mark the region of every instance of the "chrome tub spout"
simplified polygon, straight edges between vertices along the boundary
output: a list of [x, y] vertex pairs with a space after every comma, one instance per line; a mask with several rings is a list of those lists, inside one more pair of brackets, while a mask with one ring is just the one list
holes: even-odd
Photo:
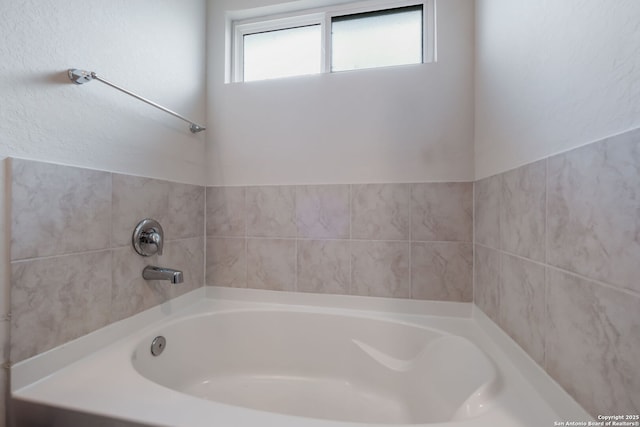
[[184, 280], [182, 271], [172, 269], [153, 266], [148, 266], [144, 268], [142, 275], [145, 280], [167, 280], [174, 284], [183, 283]]

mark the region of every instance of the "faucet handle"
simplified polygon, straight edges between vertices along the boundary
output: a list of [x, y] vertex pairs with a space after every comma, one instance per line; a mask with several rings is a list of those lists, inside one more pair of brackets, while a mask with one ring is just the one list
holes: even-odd
[[[153, 252], [158, 255], [162, 255], [163, 250], [163, 246], [162, 235], [154, 229], [152, 227], [151, 231], [143, 231], [140, 236], [140, 241], [148, 246], [147, 249], [148, 252]], [[155, 250], [151, 248], [155, 246]]]
[[137, 253], [143, 256], [162, 255], [163, 251], [163, 238], [164, 234], [161, 225], [154, 219], [147, 218], [142, 220], [135, 228], [132, 238], [132, 243]]

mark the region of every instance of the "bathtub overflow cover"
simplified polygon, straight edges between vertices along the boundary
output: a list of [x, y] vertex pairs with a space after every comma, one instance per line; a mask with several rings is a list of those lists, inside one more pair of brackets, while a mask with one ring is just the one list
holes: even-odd
[[162, 336], [158, 336], [153, 339], [151, 346], [151, 354], [154, 356], [159, 356], [164, 350], [166, 346], [166, 339]]

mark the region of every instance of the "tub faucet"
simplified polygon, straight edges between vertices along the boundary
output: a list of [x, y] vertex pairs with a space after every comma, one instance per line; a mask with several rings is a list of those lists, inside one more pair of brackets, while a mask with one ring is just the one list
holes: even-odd
[[184, 280], [182, 271], [172, 269], [153, 266], [146, 266], [143, 271], [142, 275], [145, 280], [167, 280], [174, 284], [183, 283]]

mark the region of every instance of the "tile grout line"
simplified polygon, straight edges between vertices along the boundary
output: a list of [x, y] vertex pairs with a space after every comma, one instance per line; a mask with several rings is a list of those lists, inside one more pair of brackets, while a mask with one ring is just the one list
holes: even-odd
[[544, 263], [548, 265], [549, 263], [549, 207], [549, 160], [548, 157], [545, 161], [545, 204], [544, 225], [545, 229], [544, 258]]
[[476, 282], [475, 278], [476, 274], [476, 261], [475, 257], [476, 253], [476, 248], [475, 244], [476, 240], [475, 217], [476, 202], [475, 198], [476, 186], [475, 181], [472, 185], [472, 218], [471, 222], [472, 228], [471, 244], [472, 252], [472, 277], [471, 281], [472, 289], [472, 296], [471, 300], [474, 305], [476, 302]]
[[[23, 263], [41, 260], [47, 260], [72, 256], [77, 256], [109, 251], [120, 250], [130, 247], [132, 245], [130, 244], [102, 248], [98, 249], [93, 249], [81, 251], [77, 251], [59, 254], [32, 257], [28, 258], [20, 258], [13, 260], [9, 260], [10, 264], [19, 263]], [[188, 237], [185, 237], [169, 239], [165, 240], [165, 243], [181, 242], [189, 240], [198, 239], [202, 238], [202, 236], [192, 236]], [[238, 237], [226, 237], [208, 236], [205, 238], [240, 238]]]
[[249, 276], [248, 259], [248, 221], [248, 214], [247, 203], [248, 193], [249, 187], [245, 186], [243, 193], [243, 205], [244, 227], [244, 256], [245, 260], [244, 271], [244, 279], [243, 288], [249, 288], [249, 281], [248, 274]]
[[349, 210], [348, 216], [349, 220], [349, 236], [348, 240], [349, 250], [349, 280], [347, 292], [348, 295], [352, 295], [353, 289], [353, 251], [353, 236], [352, 232], [353, 224], [353, 217], [352, 219], [353, 211], [353, 184], [348, 184]]
[[544, 265], [544, 301], [543, 338], [543, 369], [548, 373], [547, 366], [547, 340], [548, 342], [547, 332], [549, 329], [549, 311], [548, 307], [549, 297], [549, 271], [547, 267], [549, 264], [549, 197], [549, 157], [544, 160], [545, 168], [545, 201], [544, 224]]
[[294, 245], [294, 255], [293, 259], [294, 265], [294, 292], [298, 292], [298, 240], [301, 235], [300, 230], [298, 224], [298, 189], [303, 186], [294, 186], [293, 193], [294, 200], [293, 201], [293, 209], [294, 219], [296, 231], [296, 237]]
[[409, 184], [409, 248], [409, 258], [408, 262], [409, 274], [409, 298], [414, 300], [414, 296], [413, 263], [413, 231], [413, 196], [414, 184]]
[[544, 267], [544, 307], [543, 332], [543, 354], [542, 367], [545, 372], [548, 372], [547, 367], [547, 342], [548, 340], [547, 333], [549, 326], [548, 302], [549, 284], [549, 278], [548, 269]]
[[496, 308], [496, 322], [504, 332], [510, 335], [504, 325], [503, 316], [504, 318], [505, 308], [502, 303], [502, 292], [504, 280], [503, 268], [504, 264], [503, 235], [503, 223], [502, 225], [503, 209], [505, 207], [504, 198], [505, 185], [504, 172], [496, 176], [499, 188], [498, 193], [497, 211], [498, 217], [498, 236], [497, 245], [499, 246], [498, 269], [498, 280], [496, 292], [498, 301], [498, 305]]
[[564, 269], [561, 267], [556, 266], [539, 261], [533, 260], [520, 255], [494, 248], [480, 243], [476, 243], [477, 246], [497, 252], [509, 256], [546, 268], [573, 276], [582, 280], [592, 282], [598, 285], [615, 291], [619, 291], [634, 297], [640, 297], [640, 293], [624, 288], [598, 280], [599, 279], [590, 278], [579, 273]]
[[110, 183], [111, 189], [109, 209], [109, 243], [110, 271], [111, 269], [110, 276], [111, 284], [110, 288], [109, 307], [110, 312], [114, 312], [114, 303], [116, 292], [115, 290], [116, 286], [114, 263], [114, 250], [115, 252], [114, 243], [114, 197], [115, 193], [114, 182], [114, 173], [110, 173]]
[[10, 260], [10, 264], [19, 264], [37, 261], [41, 261], [68, 257], [73, 256], [77, 256], [107, 252], [113, 251], [115, 249], [120, 249], [125, 247], [125, 246], [118, 248], [109, 248], [95, 249], [79, 252], [72, 252], [63, 254], [51, 255], [29, 258], [23, 258], [14, 260]]
[[[312, 241], [347, 241], [366, 242], [389, 243], [423, 243], [442, 244], [469, 245], [474, 243], [471, 241], [423, 240], [419, 240], [411, 241], [413, 240], [377, 239], [360, 239], [338, 238], [312, 237], [260, 236], [247, 236], [248, 239], [259, 240], [289, 240]], [[208, 238], [221, 239], [242, 239], [242, 236], [225, 236], [221, 235], [219, 236], [208, 236]], [[191, 238], [173, 239], [172, 241], [191, 239], [196, 237], [189, 237]]]
[[204, 190], [203, 223], [203, 236], [204, 236], [202, 249], [203, 251], [203, 266], [202, 264], [203, 282], [204, 282], [202, 286], [206, 289], [208, 284], [207, 269], [208, 260], [207, 255], [208, 254], [207, 247], [207, 241], [208, 237], [207, 232], [208, 219], [207, 210], [207, 203], [208, 199], [207, 194], [207, 188], [208, 187], [204, 186]]

